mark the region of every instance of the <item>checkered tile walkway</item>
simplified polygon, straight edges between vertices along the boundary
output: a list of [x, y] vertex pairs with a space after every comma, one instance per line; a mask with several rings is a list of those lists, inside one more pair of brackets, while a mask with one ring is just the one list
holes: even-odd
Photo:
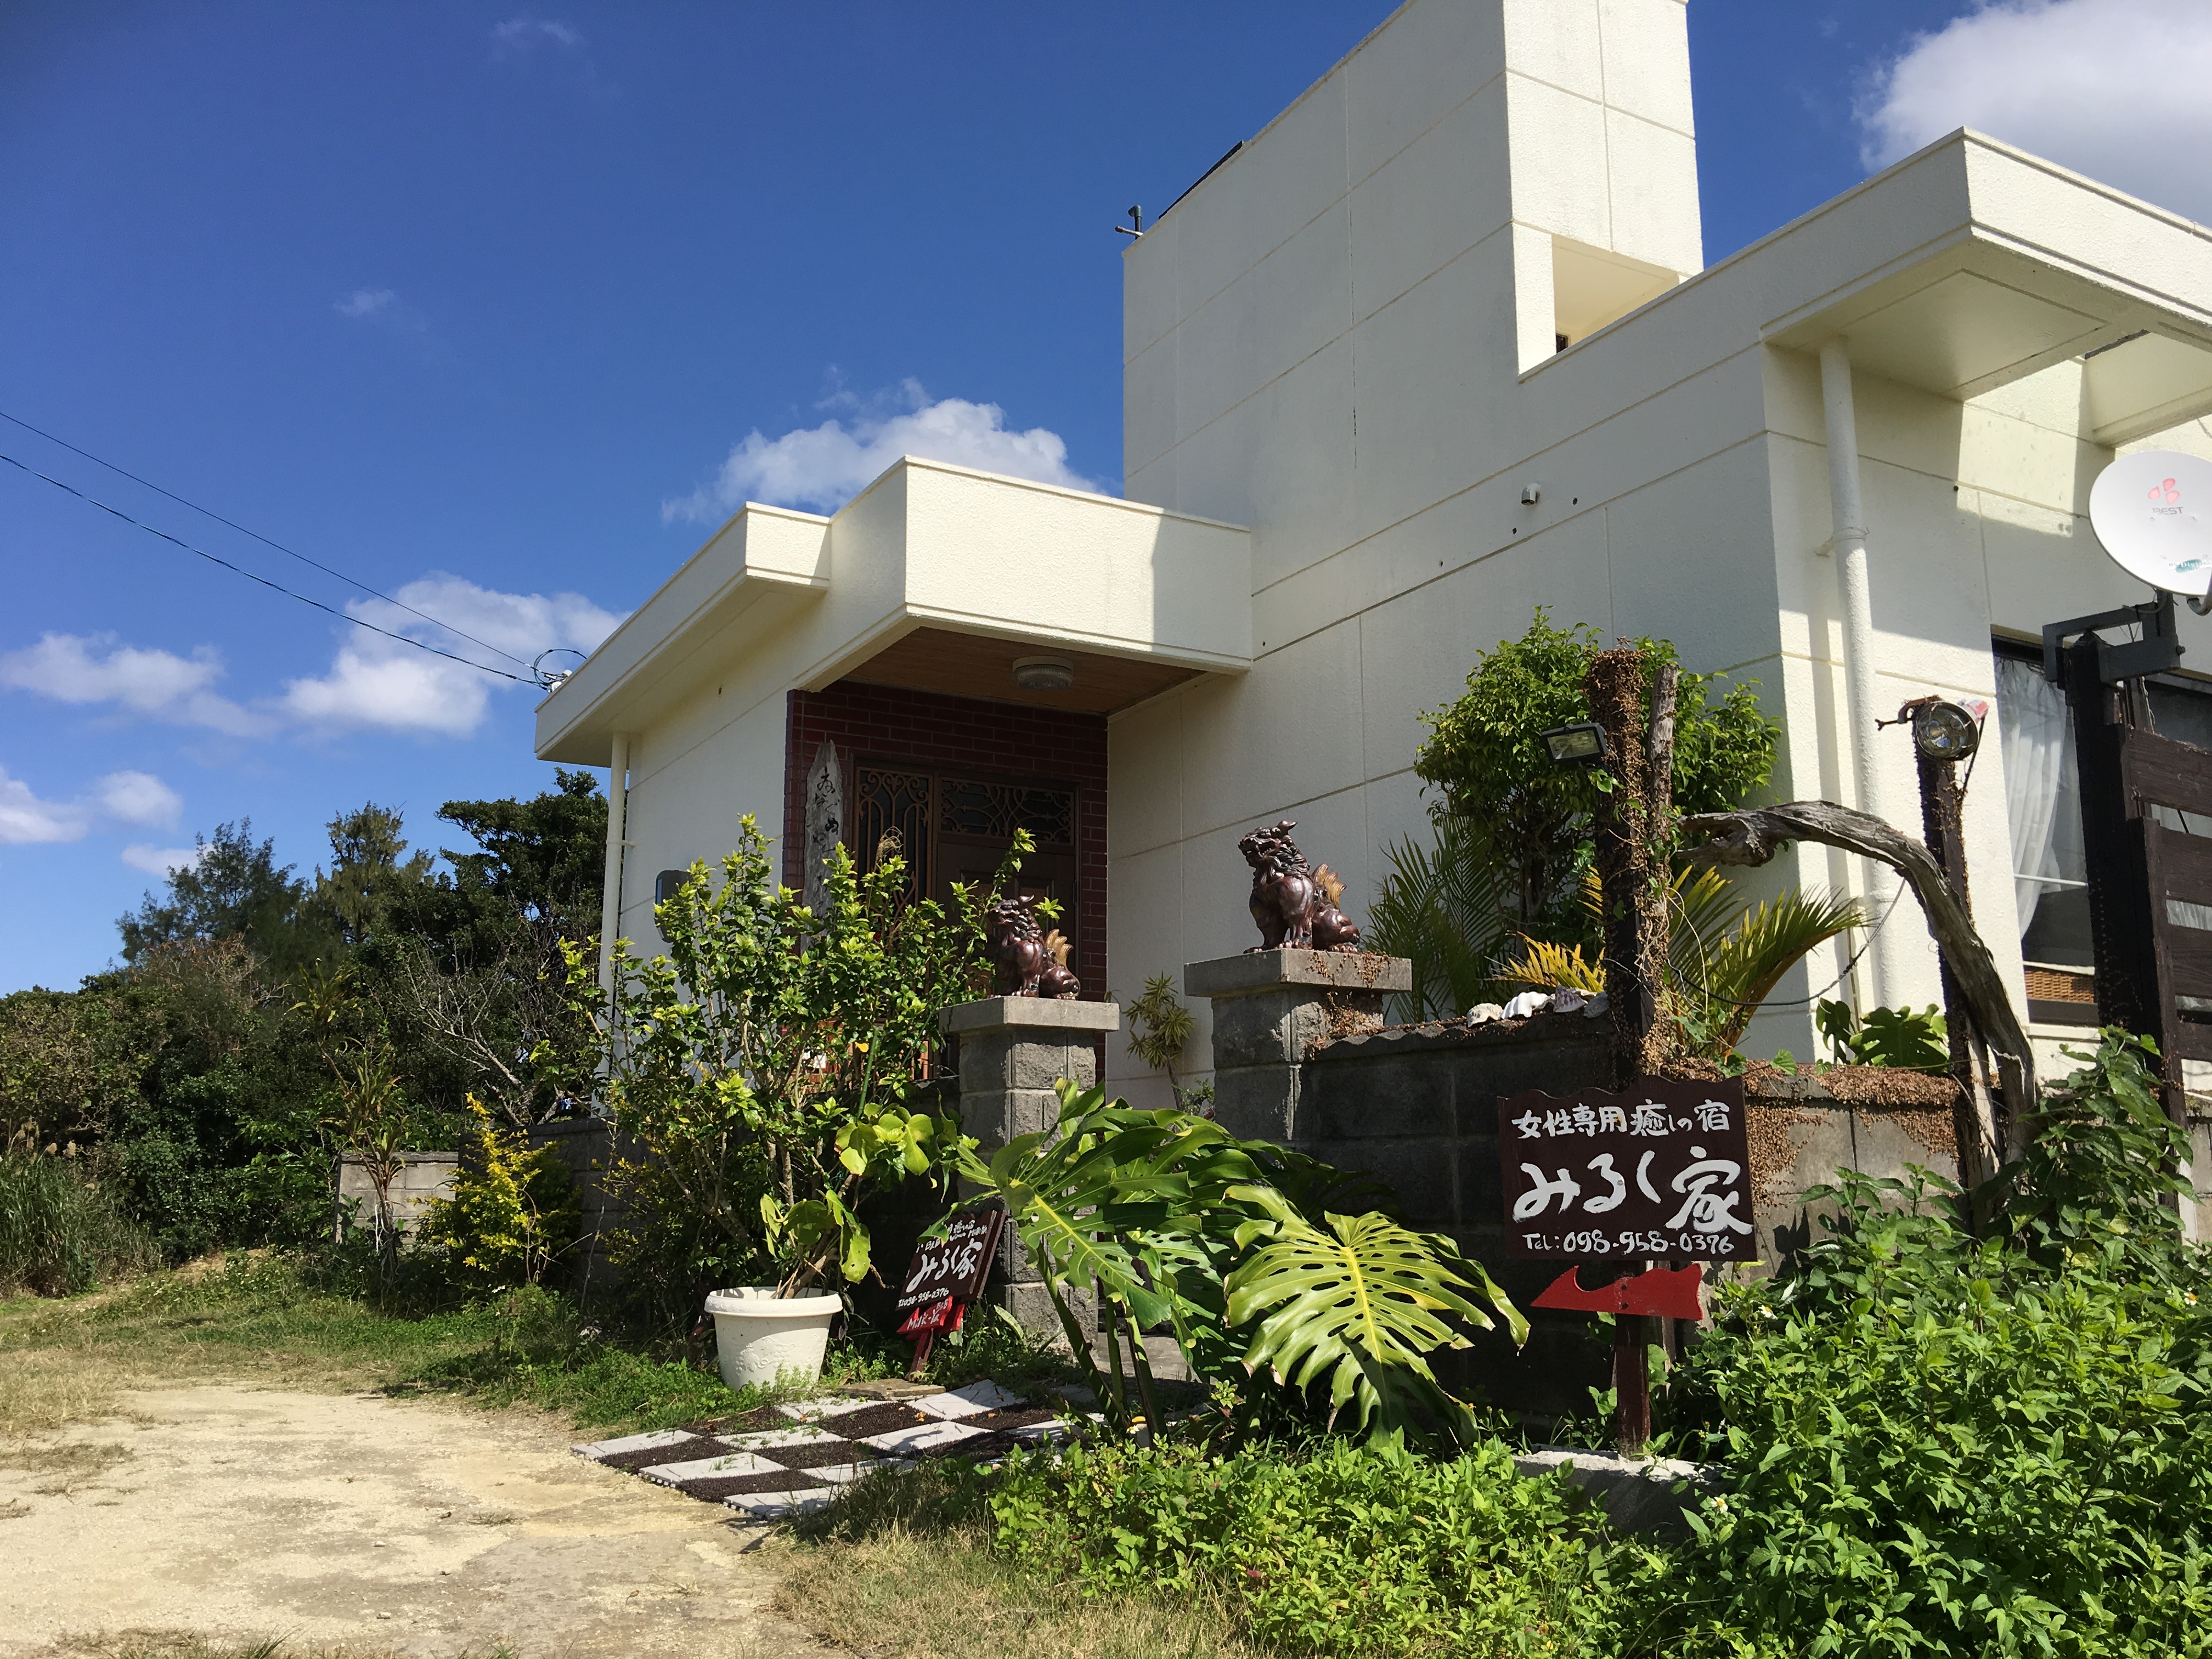
[[893, 1404], [836, 1395], [763, 1408], [740, 1418], [574, 1446], [576, 1454], [612, 1468], [627, 1470], [703, 1501], [719, 1502], [758, 1522], [779, 1521], [820, 1506], [834, 1499], [838, 1488], [877, 1468], [950, 1454], [992, 1461], [1017, 1448], [1065, 1439], [1074, 1426], [1062, 1410], [1034, 1407], [994, 1382], [987, 1381]]

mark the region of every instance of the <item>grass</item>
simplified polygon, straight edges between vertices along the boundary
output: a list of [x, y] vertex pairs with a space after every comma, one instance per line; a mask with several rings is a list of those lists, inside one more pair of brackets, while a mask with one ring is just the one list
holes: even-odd
[[112, 1183], [100, 1182], [85, 1160], [13, 1149], [0, 1152], [0, 1292], [33, 1292], [52, 1295], [84, 1290], [101, 1279], [144, 1268], [159, 1259], [148, 1232], [125, 1215]]
[[[229, 1377], [305, 1389], [380, 1389], [398, 1394], [455, 1394], [490, 1407], [525, 1406], [563, 1414], [579, 1428], [623, 1434], [744, 1413], [780, 1396], [758, 1390], [730, 1391], [714, 1371], [591, 1335], [562, 1299], [538, 1291], [501, 1296], [471, 1305], [392, 1313], [323, 1281], [311, 1265], [271, 1253], [253, 1253], [148, 1275], [111, 1289], [67, 1298], [0, 1301], [0, 1438], [17, 1437], [112, 1414], [121, 1395], [133, 1389]], [[979, 1321], [974, 1330], [940, 1346], [928, 1376], [941, 1388], [992, 1375], [1017, 1386], [1071, 1372], [1004, 1324]], [[845, 1344], [833, 1349], [822, 1385], [826, 1389], [902, 1370], [905, 1348]]]
[[753, 1409], [769, 1396], [727, 1390], [714, 1374], [583, 1336], [563, 1304], [543, 1293], [410, 1315], [384, 1312], [363, 1299], [320, 1286], [300, 1263], [267, 1254], [148, 1276], [119, 1287], [66, 1299], [0, 1302], [0, 1438], [18, 1437], [113, 1413], [121, 1394], [135, 1388], [236, 1378], [288, 1387], [463, 1394], [491, 1407], [525, 1405], [568, 1414], [579, 1426], [629, 1432]]
[[1238, 1641], [1228, 1612], [1215, 1603], [1179, 1599], [1171, 1605], [1133, 1597], [1089, 1595], [1025, 1575], [988, 1547], [988, 1524], [961, 1488], [954, 1466], [926, 1463], [909, 1473], [878, 1474], [857, 1485], [841, 1503], [769, 1547], [783, 1584], [776, 1599], [779, 1610], [824, 1640], [875, 1659], [1255, 1659], [1259, 1651]]

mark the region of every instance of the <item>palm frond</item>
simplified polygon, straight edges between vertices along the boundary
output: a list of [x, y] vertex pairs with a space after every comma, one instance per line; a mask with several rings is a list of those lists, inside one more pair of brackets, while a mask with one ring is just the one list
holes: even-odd
[[1676, 872], [1670, 884], [1671, 928], [1676, 937], [1686, 933], [1699, 940], [1711, 941], [1722, 938], [1743, 914], [1746, 907], [1734, 898], [1734, 885], [1728, 878], [1711, 867], [1699, 867]]
[[1728, 1048], [1739, 1041], [1758, 1008], [1791, 967], [1808, 953], [1838, 935], [1865, 923], [1864, 915], [1855, 899], [1793, 888], [1769, 901], [1747, 908], [1732, 930], [1695, 963], [1678, 963], [1678, 977], [1697, 976], [1688, 988], [1729, 1008], [1720, 1026], [1720, 1042]]
[[1502, 967], [1498, 976], [1508, 982], [1540, 990], [1572, 988], [1593, 995], [1605, 989], [1602, 964], [1588, 960], [1580, 945], [1566, 945], [1523, 936], [1522, 954]]
[[1369, 947], [1413, 962], [1413, 989], [1400, 999], [1396, 1013], [1403, 1019], [1448, 1018], [1481, 1000], [1496, 982], [1494, 963], [1511, 944], [1512, 930], [1505, 902], [1509, 879], [1483, 828], [1466, 817], [1446, 817], [1437, 820], [1434, 839], [1428, 846], [1404, 838], [1387, 851], [1391, 867], [1369, 908], [1364, 937]]

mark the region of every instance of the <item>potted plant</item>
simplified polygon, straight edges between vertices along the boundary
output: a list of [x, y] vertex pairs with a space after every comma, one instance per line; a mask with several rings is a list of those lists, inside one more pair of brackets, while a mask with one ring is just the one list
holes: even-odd
[[950, 919], [936, 903], [907, 898], [903, 863], [894, 856], [862, 875], [842, 848], [828, 864], [820, 915], [771, 878], [767, 841], [749, 816], [715, 879], [703, 861], [654, 914], [668, 953], [643, 960], [617, 940], [614, 994], [601, 997], [590, 957], [571, 951], [571, 986], [593, 1012], [600, 1086], [619, 1147], [609, 1183], [629, 1206], [629, 1219], [610, 1237], [615, 1256], [672, 1323], [690, 1324], [704, 1298], [724, 1378], [732, 1387], [818, 1374], [830, 1323], [843, 1305], [842, 1286], [871, 1273], [870, 1235], [858, 1212], [871, 1188], [913, 1178], [943, 1182], [962, 1145], [955, 1123], [904, 1104], [942, 1006], [970, 995], [981, 969], [980, 933], [969, 915]]

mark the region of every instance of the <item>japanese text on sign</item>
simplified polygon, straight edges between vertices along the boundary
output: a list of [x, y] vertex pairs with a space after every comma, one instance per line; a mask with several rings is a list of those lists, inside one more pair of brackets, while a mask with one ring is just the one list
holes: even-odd
[[1588, 1091], [1565, 1099], [1535, 1091], [1499, 1101], [1499, 1147], [1509, 1255], [1528, 1259], [1749, 1257], [1754, 1228], [1741, 1082], [1736, 1079], [1692, 1083], [1649, 1078], [1622, 1091]]
[[944, 1237], [921, 1241], [912, 1260], [896, 1305], [902, 1311], [949, 1297], [971, 1301], [983, 1288], [1005, 1218], [1004, 1209], [994, 1207], [958, 1212], [949, 1218]]

